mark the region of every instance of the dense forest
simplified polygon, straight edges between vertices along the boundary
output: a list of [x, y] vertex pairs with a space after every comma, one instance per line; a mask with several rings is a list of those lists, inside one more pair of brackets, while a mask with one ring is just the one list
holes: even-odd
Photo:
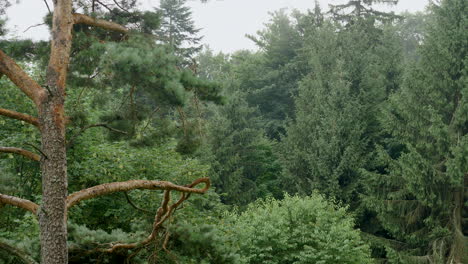
[[149, 263], [354, 264], [377, 263], [400, 264], [460, 264], [468, 262], [468, 0], [443, 0], [431, 2], [425, 12], [396, 14], [378, 9], [382, 1], [392, 6], [399, 1], [362, 0], [332, 5], [325, 10], [317, 4], [310, 11], [279, 10], [271, 14], [263, 29], [248, 37], [258, 46], [258, 51], [240, 50], [231, 54], [217, 53], [205, 46], [185, 0], [161, 0], [159, 8], [141, 11], [136, 0], [62, 0], [44, 1], [48, 13], [43, 22], [50, 28], [50, 42], [7, 38], [6, 15], [13, 1], [0, 0], [0, 264], [27, 263]]

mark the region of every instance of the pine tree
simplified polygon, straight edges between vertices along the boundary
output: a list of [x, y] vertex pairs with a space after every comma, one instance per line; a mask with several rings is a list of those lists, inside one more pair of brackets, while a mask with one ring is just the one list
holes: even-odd
[[[0, 53], [0, 77], [10, 81], [22, 95], [21, 100], [30, 99], [29, 114], [17, 112], [19, 104], [10, 104], [11, 109], [0, 108], [0, 116], [23, 121], [25, 125], [38, 129], [25, 131], [33, 141], [35, 133], [40, 135], [40, 146], [33, 145], [33, 151], [16, 147], [0, 147], [0, 153], [17, 154], [31, 160], [41, 166], [36, 166], [36, 173], [41, 175], [33, 196], [27, 197], [22, 193], [19, 197], [0, 193], [0, 203], [19, 207], [37, 217], [39, 225], [41, 248], [33, 251], [41, 254], [42, 263], [55, 264], [68, 264], [68, 231], [69, 209], [80, 201], [116, 192], [142, 188], [156, 189], [170, 189], [178, 188], [184, 192], [193, 190], [187, 186], [180, 188], [174, 185], [169, 186], [155, 182], [143, 186], [145, 181], [113, 182], [103, 185], [98, 181], [88, 182], [89, 186], [75, 186], [69, 185], [70, 156], [77, 138], [90, 128], [103, 127], [132, 136], [136, 134], [113, 128], [112, 123], [121, 124], [130, 119], [118, 108], [129, 101], [131, 120], [146, 121], [149, 117], [147, 111], [135, 112], [135, 98], [140, 99], [138, 106], [144, 105], [143, 110], [156, 101], [160, 104], [181, 106], [195, 90], [201, 99], [218, 95], [215, 88], [196, 78], [189, 71], [178, 70], [175, 58], [165, 46], [157, 44], [149, 33], [156, 29], [158, 16], [155, 12], [109, 9], [105, 1], [86, 1], [54, 0], [54, 13], [45, 20], [51, 27], [51, 41], [35, 43], [28, 41], [7, 40], [2, 42]], [[177, 204], [169, 205], [170, 195], [168, 190], [163, 197], [165, 202], [154, 218], [156, 222], [152, 229], [153, 235], [139, 243], [124, 244], [126, 253], [130, 249], [141, 252], [140, 246], [148, 244], [158, 237], [158, 229], [171, 212], [187, 198], [184, 194]], [[88, 123], [104, 113], [114, 115], [105, 123]], [[122, 9], [128, 4], [134, 7], [137, 1], [131, 0], [111, 1]], [[0, 85], [2, 101], [12, 101], [10, 94], [2, 92], [6, 86]], [[97, 99], [92, 103], [84, 99], [85, 89]], [[110, 253], [120, 254], [121, 245], [104, 250]], [[34, 70], [24, 70], [17, 62], [22, 61], [26, 67], [34, 67]], [[77, 9], [87, 13], [74, 13]], [[68, 195], [71, 190], [76, 190], [73, 195]], [[134, 129], [139, 124], [132, 123]], [[1, 243], [2, 249], [8, 248]]]
[[421, 60], [408, 69], [402, 89], [390, 98], [390, 104], [384, 113], [382, 121], [385, 130], [390, 136], [379, 152], [380, 168], [370, 174], [373, 180], [373, 195], [369, 201], [378, 211], [380, 220], [393, 237], [407, 244], [405, 255], [416, 255], [428, 259], [434, 263], [466, 263], [463, 253], [466, 258], [466, 192], [468, 185], [468, 108], [467, 100], [468, 92], [468, 44], [468, 3], [463, 0], [444, 0], [438, 5], [433, 5], [432, 10], [434, 18], [429, 27], [420, 51]]

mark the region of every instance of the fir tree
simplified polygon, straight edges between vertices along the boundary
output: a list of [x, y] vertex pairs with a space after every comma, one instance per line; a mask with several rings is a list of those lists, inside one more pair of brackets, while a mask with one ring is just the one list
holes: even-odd
[[194, 54], [199, 52], [203, 47], [199, 44], [202, 38], [197, 34], [201, 31], [195, 25], [192, 19], [192, 13], [189, 7], [186, 6], [186, 0], [161, 0], [159, 10], [161, 14], [162, 18], [160, 29], [156, 33], [162, 41], [172, 47], [178, 56], [180, 56], [186, 63], [190, 63], [190, 60], [193, 59]]
[[409, 68], [402, 89], [391, 97], [389, 105], [382, 120], [386, 132], [391, 135], [379, 152], [378, 159], [380, 166], [371, 176], [374, 181], [371, 190], [374, 194], [368, 201], [377, 209], [381, 221], [393, 237], [406, 243], [406, 252], [400, 256], [416, 255], [420, 257], [407, 259], [427, 258], [434, 263], [466, 263], [462, 256], [466, 253], [466, 194], [468, 175], [468, 106], [467, 102], [468, 90], [467, 46], [468, 34], [468, 3], [463, 0], [445, 0], [439, 5], [432, 5], [434, 20], [429, 26], [420, 53], [421, 59], [417, 64]]
[[323, 28], [316, 30], [314, 37], [309, 42], [309, 64], [315, 71], [301, 81], [298, 95], [295, 99], [296, 109], [296, 118], [287, 129], [287, 136], [283, 142], [283, 164], [286, 169], [288, 182], [294, 182], [296, 186], [292, 190], [297, 192], [309, 194], [314, 189], [318, 190], [330, 197], [335, 197], [342, 201], [353, 202], [359, 189], [357, 169], [364, 165], [365, 158], [364, 147], [366, 143], [363, 135], [365, 126], [362, 119], [362, 108], [359, 104], [359, 97], [351, 91], [351, 86], [345, 77], [337, 36], [334, 32], [334, 27], [327, 23]]
[[373, 8], [373, 5], [379, 4], [396, 5], [399, 0], [351, 0], [344, 4], [330, 5], [330, 12], [336, 21], [344, 22], [344, 23], [348, 24], [359, 19], [363, 19], [370, 18], [380, 21], [387, 21], [392, 20], [396, 17], [393, 11], [389, 13], [379, 11]]
[[207, 149], [203, 150], [203, 157], [212, 165], [212, 175], [217, 192], [221, 194], [222, 201], [228, 204], [245, 205], [261, 197], [282, 195], [278, 183], [278, 177], [281, 170], [273, 151], [272, 143], [267, 140], [261, 127], [255, 108], [249, 107], [244, 96], [238, 92], [231, 94], [229, 103], [214, 110], [212, 117], [208, 125]]

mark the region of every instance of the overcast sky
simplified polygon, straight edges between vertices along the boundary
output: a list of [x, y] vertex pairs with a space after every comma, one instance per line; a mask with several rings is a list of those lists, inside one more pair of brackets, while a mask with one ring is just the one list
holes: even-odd
[[[314, 8], [314, 0], [211, 0], [207, 3], [202, 3], [198, 0], [188, 0], [188, 5], [193, 9], [193, 17], [197, 27], [202, 28], [201, 34], [205, 36], [203, 42], [216, 51], [230, 52], [241, 49], [251, 49], [255, 48], [254, 44], [249, 39], [245, 38], [245, 34], [252, 34], [263, 27], [264, 23], [268, 22], [270, 12], [283, 8], [296, 9], [303, 11]], [[8, 19], [8, 27], [11, 31], [10, 37], [14, 36], [38, 39], [47, 39], [49, 34], [45, 26], [33, 27], [24, 32], [28, 27], [42, 23], [42, 18], [47, 10], [44, 4], [43, 0], [20, 0], [19, 3], [14, 5], [7, 10]], [[401, 12], [407, 10], [411, 12], [422, 11], [430, 0], [400, 0], [400, 3], [393, 10], [397, 12]], [[159, 0], [142, 0], [143, 8], [157, 7], [159, 4]], [[346, 0], [318, 0], [323, 9], [327, 9], [328, 5], [342, 2]]]

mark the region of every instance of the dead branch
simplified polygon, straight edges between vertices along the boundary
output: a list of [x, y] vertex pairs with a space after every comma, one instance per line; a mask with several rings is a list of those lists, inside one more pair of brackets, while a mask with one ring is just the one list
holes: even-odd
[[37, 210], [39, 206], [35, 203], [28, 200], [12, 196], [1, 194], [0, 195], [0, 204], [6, 204], [18, 207], [26, 210], [31, 212], [35, 215], [37, 214]]
[[128, 33], [128, 29], [121, 25], [113, 22], [95, 18], [86, 15], [75, 13], [74, 15], [73, 13], [74, 23], [77, 24], [85, 24], [90, 26], [101, 27], [101, 28], [113, 31], [119, 32], [124, 34]]
[[91, 128], [99, 127], [103, 127], [111, 131], [118, 133], [127, 135], [128, 133], [124, 131], [116, 129], [111, 127], [107, 124], [103, 123], [100, 123], [96, 124], [88, 125], [80, 129], [77, 133], [72, 136], [71, 137], [67, 144], [67, 148], [68, 147], [72, 146], [77, 137], [78, 137], [87, 130]]
[[51, 14], [51, 10], [47, 1], [48, 0], [43, 0], [48, 10], [48, 13]]
[[122, 10], [128, 13], [129, 13], [129, 10], [126, 9], [122, 6], [115, 0], [113, 0], [113, 1], [117, 7], [118, 7]]
[[39, 106], [42, 99], [46, 95], [46, 90], [42, 87], [17, 65], [15, 61], [8, 56], [2, 51], [0, 49], [0, 73], [4, 74], [36, 104], [36, 106]]
[[7, 153], [12, 153], [21, 155], [31, 160], [36, 161], [40, 161], [40, 155], [36, 154], [26, 150], [20, 148], [10, 147], [0, 147], [0, 152]]
[[0, 115], [8, 117], [22, 121], [33, 125], [37, 127], [39, 127], [39, 122], [37, 118], [26, 114], [21, 113], [6, 109], [0, 108]]
[[0, 243], [0, 250], [3, 250], [10, 253], [12, 255], [14, 255], [19, 258], [23, 262], [26, 264], [37, 264], [37, 262], [31, 257], [26, 253], [19, 249], [5, 243], [1, 242]]
[[32, 28], [42, 26], [47, 24], [45, 23], [40, 23], [38, 24], [32, 25], [27, 28], [22, 32], [24, 33], [28, 31], [28, 30]]
[[98, 0], [93, 0], [94, 3], [94, 1], [98, 3], [110, 12], [114, 12], [113, 11], [110, 7], [103, 3]]
[[[138, 189], [177, 191], [185, 193], [196, 193], [203, 194], [208, 190], [210, 186], [210, 182], [209, 178], [200, 178], [195, 181], [191, 184], [187, 186], [182, 186], [174, 184], [170, 182], [164, 181], [138, 180], [132, 180], [124, 182], [118, 182], [108, 183], [96, 186], [76, 192], [72, 194], [67, 197], [67, 207], [68, 209], [82, 201], [109, 194], [117, 192], [123, 192]], [[205, 187], [202, 189], [192, 188], [200, 183], [204, 183]]]

